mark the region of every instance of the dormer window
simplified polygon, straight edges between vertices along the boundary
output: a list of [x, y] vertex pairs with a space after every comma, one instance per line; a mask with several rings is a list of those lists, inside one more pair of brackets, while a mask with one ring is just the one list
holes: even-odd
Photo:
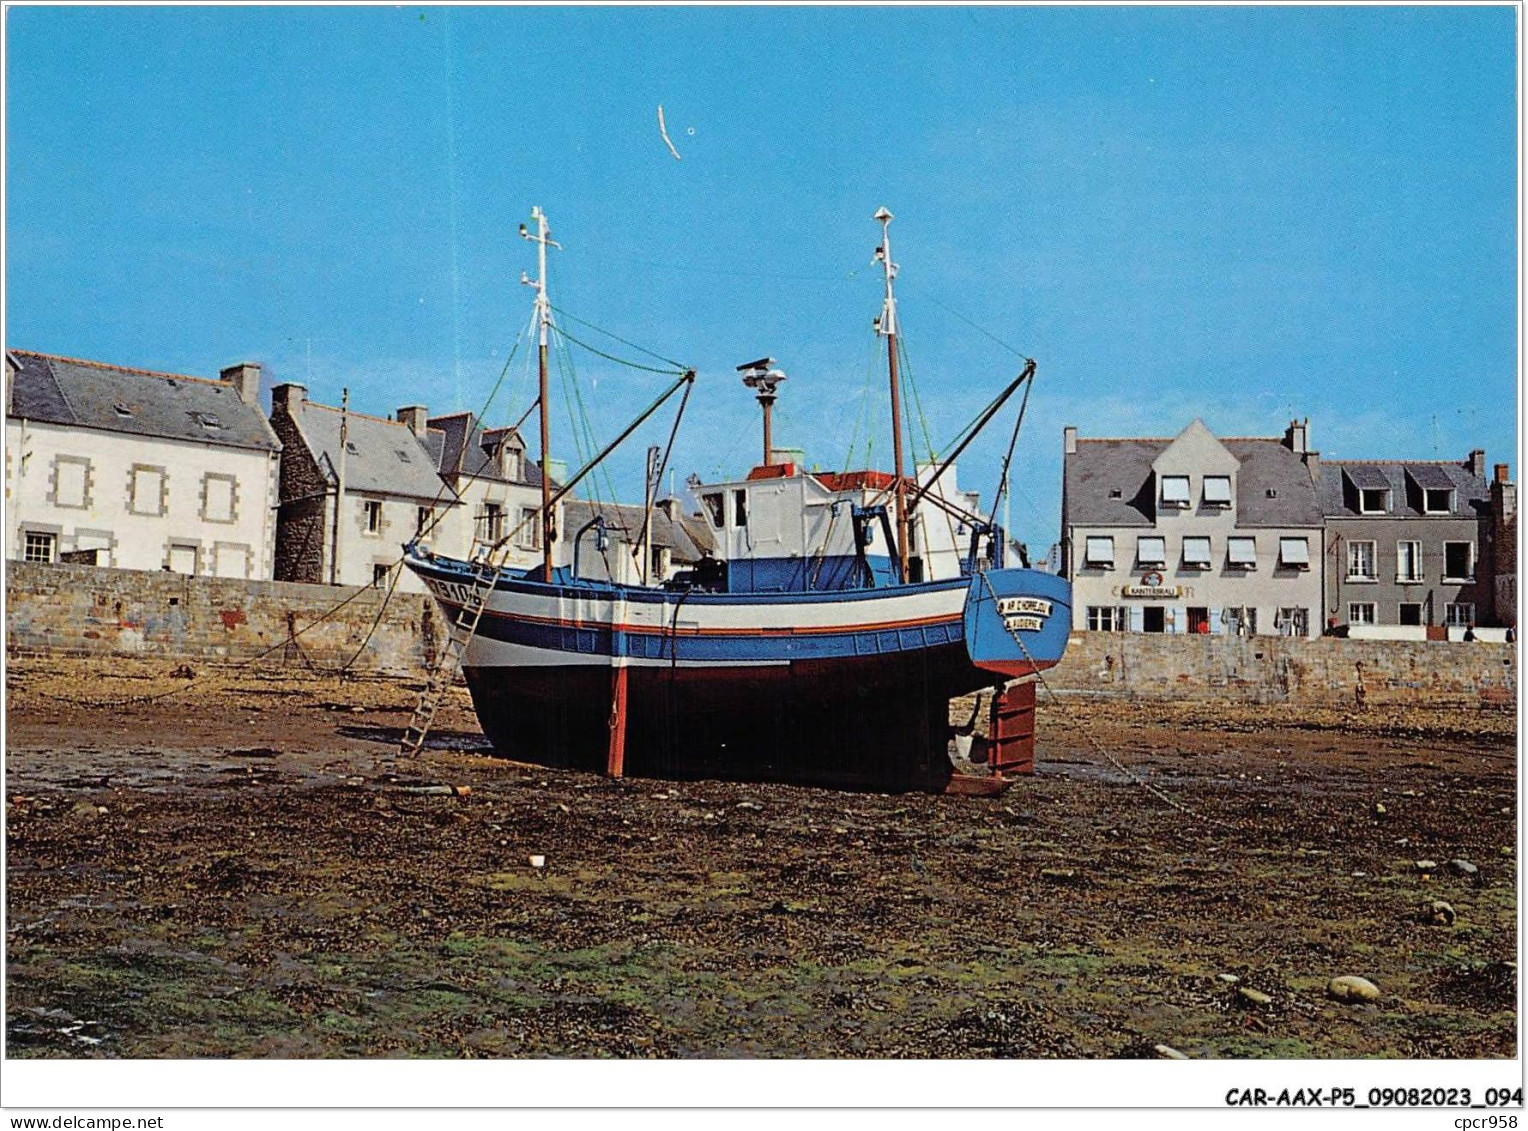
[[1453, 489], [1429, 488], [1424, 490], [1424, 514], [1447, 514], [1453, 511]]
[[113, 405], [116, 414], [120, 417], [129, 418], [134, 415], [132, 409], [124, 403], [119, 402]]
[[408, 452], [401, 449], [397, 449], [396, 454], [401, 463], [412, 463], [411, 458]]
[[501, 471], [505, 478], [512, 481], [517, 481], [521, 479], [521, 453], [506, 443], [500, 448], [500, 457]]
[[1183, 509], [1190, 506], [1190, 497], [1189, 476], [1163, 476], [1161, 480], [1161, 502], [1163, 507]]
[[1382, 488], [1364, 488], [1359, 491], [1359, 512], [1363, 514], [1383, 514], [1389, 512], [1389, 490]]
[[1203, 502], [1206, 507], [1216, 507], [1221, 508], [1230, 507], [1232, 502], [1231, 489], [1231, 481], [1229, 476], [1205, 476], [1203, 482]]
[[221, 429], [222, 425], [219, 419], [215, 414], [195, 412], [191, 414], [203, 428], [210, 431]]
[[357, 455], [359, 454], [357, 446], [352, 441], [346, 441], [346, 450], [349, 455]]

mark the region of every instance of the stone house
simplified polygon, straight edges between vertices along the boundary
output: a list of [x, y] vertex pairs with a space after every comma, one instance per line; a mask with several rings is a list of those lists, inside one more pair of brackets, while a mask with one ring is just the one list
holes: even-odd
[[[504, 536], [511, 536], [502, 562], [510, 567], [525, 568], [541, 565], [541, 467], [528, 456], [523, 436], [514, 428], [484, 429], [473, 413], [461, 412], [428, 420], [429, 433], [440, 436], [437, 471], [462, 504], [444, 517], [429, 545], [434, 552], [468, 560], [477, 548], [491, 545]], [[424, 422], [424, 408], [398, 409], [399, 418], [412, 422]], [[554, 515], [554, 529], [561, 531], [560, 503]], [[564, 564], [565, 559], [554, 553], [554, 566]]]
[[257, 405], [261, 367], [247, 363], [226, 367], [216, 380], [10, 349], [5, 358], [5, 442], [6, 557], [37, 562], [64, 561], [139, 570], [168, 570], [192, 575], [267, 579], [272, 576], [276, 538], [276, 500], [281, 443]]
[[[1491, 556], [1493, 523], [1492, 487], [1485, 482], [1485, 452], [1476, 449], [1461, 461], [1369, 460], [1325, 461], [1320, 468], [1320, 495], [1326, 526], [1326, 567], [1325, 606], [1329, 624], [1352, 635], [1407, 635], [1420, 639], [1445, 636], [1446, 630], [1498, 623]], [[1505, 464], [1497, 472], [1505, 480]]]
[[[287, 383], [273, 389], [270, 423], [284, 445], [281, 463], [275, 562], [275, 579], [356, 586], [393, 583], [388, 571], [400, 561], [403, 545], [459, 507], [454, 494], [436, 472], [445, 436], [422, 427], [423, 409], [414, 410], [407, 420], [392, 420], [309, 401], [303, 385]], [[404, 568], [396, 584], [400, 592], [424, 592], [424, 585]]]
[[1061, 571], [1073, 584], [1075, 629], [1156, 633], [1311, 636], [1320, 635], [1322, 516], [1316, 489], [1319, 455], [1308, 447], [1308, 423], [1293, 422], [1282, 438], [1218, 438], [1197, 418], [1175, 438], [1083, 438], [1074, 426], [1064, 429]]

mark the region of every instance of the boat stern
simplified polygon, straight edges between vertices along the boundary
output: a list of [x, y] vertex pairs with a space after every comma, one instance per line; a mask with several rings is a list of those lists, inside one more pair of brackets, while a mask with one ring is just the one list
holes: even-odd
[[1072, 625], [1072, 593], [1069, 581], [1056, 575], [1030, 569], [1002, 569], [985, 571], [974, 576], [966, 600], [963, 618], [965, 646], [972, 664], [1010, 679], [1021, 677], [1055, 665], [1063, 656]]

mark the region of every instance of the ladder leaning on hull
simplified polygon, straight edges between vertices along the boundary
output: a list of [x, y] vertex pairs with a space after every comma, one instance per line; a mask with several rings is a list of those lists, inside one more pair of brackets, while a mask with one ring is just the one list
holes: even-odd
[[422, 747], [444, 695], [453, 682], [480, 624], [483, 612], [502, 566], [495, 560], [505, 556], [508, 548], [483, 554], [473, 562], [473, 583], [447, 634], [448, 641], [430, 668], [409, 724], [401, 737], [397, 754], [404, 758], [416, 756]]

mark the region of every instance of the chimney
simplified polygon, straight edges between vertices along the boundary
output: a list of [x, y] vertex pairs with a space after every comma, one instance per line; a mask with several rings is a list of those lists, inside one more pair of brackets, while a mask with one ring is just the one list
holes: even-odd
[[1469, 453], [1465, 464], [1471, 475], [1481, 480], [1485, 480], [1486, 462], [1486, 455], [1484, 449], [1473, 449]]
[[1493, 513], [1498, 524], [1504, 524], [1513, 521], [1516, 515], [1517, 488], [1508, 477], [1508, 464], [1497, 464], [1493, 481], [1490, 486]]
[[1066, 426], [1063, 431], [1064, 441], [1064, 454], [1075, 454], [1077, 450], [1077, 446], [1078, 432], [1076, 426]]
[[409, 427], [417, 437], [424, 438], [427, 430], [427, 408], [422, 405], [411, 405], [397, 409], [397, 420]]
[[1309, 425], [1307, 416], [1303, 422], [1299, 420], [1292, 420], [1287, 428], [1283, 438], [1283, 445], [1295, 454], [1304, 456], [1309, 450]]
[[1494, 476], [1493, 478], [1495, 483], [1506, 483], [1510, 482], [1509, 475], [1509, 465], [1505, 463], [1498, 463], [1494, 465]]
[[293, 383], [285, 383], [275, 387], [272, 391], [272, 412], [279, 408], [285, 411], [289, 415], [296, 415], [306, 400], [307, 391], [304, 385]]
[[254, 406], [258, 404], [261, 367], [258, 363], [243, 362], [223, 369], [220, 374], [221, 380], [233, 386], [244, 403]]

